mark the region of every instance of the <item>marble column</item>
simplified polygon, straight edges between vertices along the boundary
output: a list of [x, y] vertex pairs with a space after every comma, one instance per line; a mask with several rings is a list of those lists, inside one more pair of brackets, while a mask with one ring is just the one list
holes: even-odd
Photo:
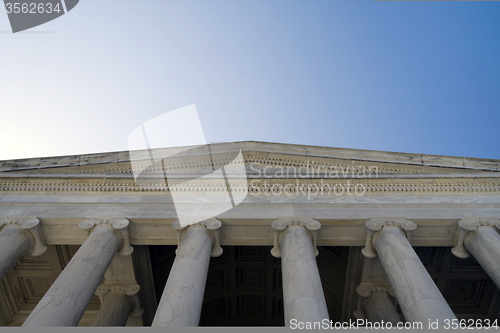
[[355, 317], [359, 319], [366, 319], [372, 323], [379, 322], [391, 322], [394, 326], [400, 321], [400, 317], [396, 310], [396, 306], [393, 300], [395, 296], [379, 257], [365, 258], [363, 266], [363, 272], [360, 285], [356, 289], [358, 296], [357, 306], [354, 312]]
[[407, 321], [427, 323], [429, 320], [434, 321], [439, 320], [439, 324], [443, 325], [445, 319], [457, 319], [407, 239], [412, 231], [417, 227], [414, 222], [407, 220], [377, 220], [371, 219], [365, 224], [368, 229], [367, 243], [362, 253], [369, 258], [378, 254], [400, 306]]
[[496, 219], [483, 219], [479, 220], [463, 219], [459, 221], [459, 230], [455, 247], [451, 250], [458, 258], [467, 258], [472, 254], [496, 285], [500, 288], [500, 236], [498, 232], [500, 228], [500, 220]]
[[374, 288], [359, 286], [356, 290], [358, 294], [361, 298], [358, 309], [355, 312], [356, 317], [366, 319], [372, 323], [379, 322], [391, 322], [394, 326], [401, 321], [394, 304], [389, 295], [389, 289], [377, 287]]
[[44, 253], [47, 248], [44, 243], [44, 239], [40, 227], [39, 220], [35, 218], [31, 218], [27, 219], [10, 219], [0, 221], [0, 279], [2, 279], [21, 257], [29, 251], [31, 256], [38, 256]]
[[120, 248], [120, 255], [129, 255], [133, 250], [128, 241], [128, 220], [85, 220], [80, 223], [80, 227], [91, 233], [70, 261], [23, 324], [22, 326], [32, 327], [41, 326], [76, 326], [83, 315], [87, 306], [103, 277], [111, 261]]
[[316, 246], [316, 240], [317, 230], [322, 226], [319, 222], [314, 220], [306, 221], [290, 221], [276, 220], [271, 223], [274, 230], [274, 246], [270, 253], [275, 257], [281, 257], [283, 280], [283, 290], [285, 321], [285, 325], [290, 326], [290, 320], [295, 319], [300, 322], [322, 322], [323, 319], [329, 320], [328, 312], [315, 257], [318, 253]]
[[222, 224], [219, 220], [210, 220], [182, 227], [179, 222], [175, 221], [172, 226], [177, 230], [178, 246], [175, 259], [152, 324], [153, 327], [175, 327], [198, 326], [201, 313], [207, 275], [209, 266], [210, 256], [216, 257], [222, 255], [222, 249], [219, 244], [218, 232]]
[[394, 325], [401, 321], [394, 305], [390, 299], [387, 292], [379, 291], [372, 293], [369, 297], [364, 300], [363, 304], [363, 308], [366, 314], [369, 321], [374, 322], [390, 322]]
[[129, 316], [136, 317], [141, 316], [144, 310], [140, 306], [137, 294], [140, 289], [139, 285], [135, 284], [129, 285], [102, 285], [97, 288], [96, 294], [100, 297], [101, 303], [101, 308], [92, 322], [91, 326], [103, 326], [108, 327], [125, 326]]

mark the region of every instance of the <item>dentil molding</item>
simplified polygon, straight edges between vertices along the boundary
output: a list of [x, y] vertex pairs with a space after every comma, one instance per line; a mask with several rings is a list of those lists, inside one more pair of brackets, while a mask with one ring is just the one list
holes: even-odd
[[[42, 181], [38, 182], [33, 180], [29, 183], [5, 182], [0, 182], [0, 191], [11, 192], [34, 192], [38, 193], [77, 192], [87, 193], [92, 192], [111, 192], [115, 193], [124, 192], [168, 192], [172, 190], [176, 192], [185, 192], [189, 194], [194, 191], [211, 192], [227, 191], [227, 184], [222, 181], [208, 184], [204, 183], [196, 184], [190, 183], [170, 189], [165, 183], [136, 184], [131, 177], [131, 180], [115, 182], [107, 178], [105, 182], [96, 182], [96, 180], [83, 180], [79, 182], [52, 182]], [[465, 182], [451, 181], [442, 183], [417, 180], [413, 182], [380, 182], [381, 179], [358, 178], [352, 186], [362, 184], [366, 194], [405, 193], [430, 193], [438, 195], [446, 195], [452, 193], [492, 193], [500, 192], [500, 185], [499, 181], [471, 182]], [[341, 184], [345, 186], [348, 179], [352, 183], [353, 179], [340, 178], [311, 180], [310, 178], [280, 179], [268, 179], [264, 178], [256, 179], [249, 178], [249, 184], [245, 185], [235, 186], [232, 190], [239, 192], [243, 191], [268, 193], [272, 187], [276, 191], [285, 190], [293, 193], [301, 190], [297, 187], [309, 185], [326, 193], [334, 185]]]

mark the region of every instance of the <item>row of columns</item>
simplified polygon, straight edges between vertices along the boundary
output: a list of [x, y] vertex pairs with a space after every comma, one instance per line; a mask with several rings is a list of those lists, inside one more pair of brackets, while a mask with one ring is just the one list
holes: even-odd
[[[178, 246], [175, 259], [157, 310], [151, 326], [173, 327], [184, 326], [197, 326], [199, 322], [210, 257], [217, 257], [223, 253], [219, 243], [218, 233], [222, 223], [217, 220], [209, 220], [183, 227], [177, 221], [172, 226], [177, 230]], [[300, 321], [321, 321], [329, 318], [319, 273], [315, 258], [318, 253], [316, 246], [316, 234], [321, 225], [318, 221], [313, 220], [305, 221], [287, 221], [277, 220], [272, 223], [275, 244], [271, 252], [273, 256], [282, 258], [283, 286], [285, 321], [289, 323], [291, 318]]]
[[[366, 258], [373, 258], [378, 255], [396, 298], [407, 321], [416, 322], [438, 321], [443, 325], [446, 319], [457, 319], [410, 244], [411, 233], [418, 227], [414, 222], [404, 219], [371, 219], [365, 223], [368, 230], [366, 244], [362, 251]], [[500, 236], [497, 230], [500, 229], [500, 219], [461, 219], [458, 224], [459, 228], [452, 253], [459, 258], [467, 258], [472, 254], [498, 287], [500, 288]], [[370, 322], [393, 322], [398, 319], [395, 305], [391, 304], [388, 290], [376, 292], [360, 285], [357, 290], [362, 299], [355, 313], [358, 317], [366, 316]]]
[[[129, 242], [128, 231], [128, 220], [108, 220], [88, 219], [80, 222], [79, 226], [88, 233], [88, 237], [22, 325], [27, 327], [48, 326], [77, 326], [96, 290], [101, 299], [101, 307], [94, 321], [93, 326], [124, 326], [129, 315], [140, 316], [142, 312], [137, 296], [139, 285], [115, 286], [99, 285], [115, 254], [126, 256], [131, 254], [133, 250]], [[0, 279], [25, 254], [29, 252], [30, 256], [38, 256], [45, 253], [46, 247], [38, 218], [30, 219], [12, 219], [0, 221]]]
[[[88, 237], [24, 323], [23, 326], [77, 326], [91, 298], [96, 291], [101, 299], [101, 309], [93, 322], [94, 326], [124, 326], [129, 315], [138, 316], [143, 313], [137, 299], [138, 285], [120, 286], [99, 285], [115, 254], [130, 255], [133, 251], [128, 238], [128, 220], [97, 220], [89, 219], [81, 222], [80, 227], [88, 232]], [[409, 242], [412, 232], [417, 227], [414, 222], [404, 219], [371, 219], [365, 223], [368, 230], [366, 244], [362, 252], [368, 258], [379, 257], [395, 296], [407, 321], [414, 322], [423, 322], [456, 318]], [[219, 238], [220, 221], [214, 219], [182, 227], [177, 220], [173, 225], [177, 232], [178, 246], [176, 257], [153, 322], [152, 326], [196, 326], [199, 321], [210, 257], [216, 257], [222, 254]], [[317, 233], [321, 225], [318, 221], [304, 219], [300, 221], [280, 219], [272, 222], [274, 237], [274, 246], [270, 252], [273, 256], [282, 258], [283, 288], [285, 322], [289, 325], [291, 319], [306, 322], [320, 322], [329, 318], [315, 257], [318, 253], [316, 246]], [[500, 236], [497, 231], [500, 227], [500, 220], [461, 220], [453, 253], [462, 259], [472, 254], [500, 288]], [[0, 279], [28, 249], [32, 255], [39, 255], [46, 250], [38, 219], [0, 221]], [[396, 323], [400, 320], [386, 289], [361, 290], [357, 292], [365, 298], [360, 306], [371, 322], [382, 321]]]
[[415, 252], [409, 241], [412, 232], [417, 227], [414, 222], [407, 220], [370, 220], [365, 223], [368, 229], [366, 245], [362, 252], [367, 258], [372, 258], [378, 255], [393, 290], [406, 320], [410, 322], [417, 322], [438, 321], [443, 325], [445, 319], [457, 319], [454, 314]]

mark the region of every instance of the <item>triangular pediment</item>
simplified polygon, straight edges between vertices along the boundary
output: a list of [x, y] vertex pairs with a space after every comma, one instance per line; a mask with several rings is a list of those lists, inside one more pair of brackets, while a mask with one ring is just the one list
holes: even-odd
[[[251, 169], [274, 174], [281, 169], [287, 170], [300, 169], [304, 173], [306, 169], [310, 172], [318, 174], [333, 172], [338, 172], [342, 174], [362, 172], [376, 172], [380, 175], [406, 176], [410, 177], [418, 175], [461, 175], [490, 174], [494, 177], [500, 170], [500, 160], [445, 156], [375, 151], [260, 142], [247, 141], [243, 142], [210, 144], [211, 161], [205, 161], [216, 165], [222, 165], [229, 161], [230, 155], [236, 151], [241, 150], [245, 165], [252, 165]], [[67, 156], [0, 161], [0, 174], [17, 173], [43, 174], [47, 173], [70, 174], [132, 174], [131, 158], [146, 161], [158, 153], [174, 150], [173, 155], [163, 161], [166, 167], [188, 169], [192, 167], [199, 167], [206, 159], [201, 157], [196, 164], [196, 156], [192, 152], [182, 153], [186, 149], [171, 148], [167, 149], [153, 149], [149, 151], [135, 151], [133, 158], [128, 151]]]
[[442, 195], [467, 193], [491, 194], [500, 192], [500, 160], [386, 152], [246, 141], [242, 142], [212, 144], [200, 147], [184, 147], [53, 157], [8, 161], [0, 161], [0, 191], [29, 191], [43, 193], [56, 191], [73, 192], [138, 192], [150, 194], [178, 191], [188, 194], [195, 192], [211, 193], [226, 192], [229, 185], [233, 190], [242, 193], [267, 193], [272, 189], [291, 189], [293, 193], [299, 193], [304, 187], [322, 189], [328, 192], [338, 187], [361, 186], [364, 193], [379, 194], [402, 194], [429, 193]]

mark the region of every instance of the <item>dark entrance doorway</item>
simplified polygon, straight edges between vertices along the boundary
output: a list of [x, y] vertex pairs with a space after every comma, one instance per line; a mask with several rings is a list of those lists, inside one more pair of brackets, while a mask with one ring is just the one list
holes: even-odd
[[[223, 246], [224, 251], [223, 255], [217, 258], [211, 258], [200, 321], [200, 326], [286, 326], [284, 321], [281, 264], [281, 259], [272, 257], [270, 253], [271, 246]], [[330, 318], [335, 321], [340, 321], [347, 267], [348, 253], [348, 247], [319, 247], [319, 253], [317, 261]], [[176, 246], [149, 246], [157, 300], [159, 302], [174, 260]]]

